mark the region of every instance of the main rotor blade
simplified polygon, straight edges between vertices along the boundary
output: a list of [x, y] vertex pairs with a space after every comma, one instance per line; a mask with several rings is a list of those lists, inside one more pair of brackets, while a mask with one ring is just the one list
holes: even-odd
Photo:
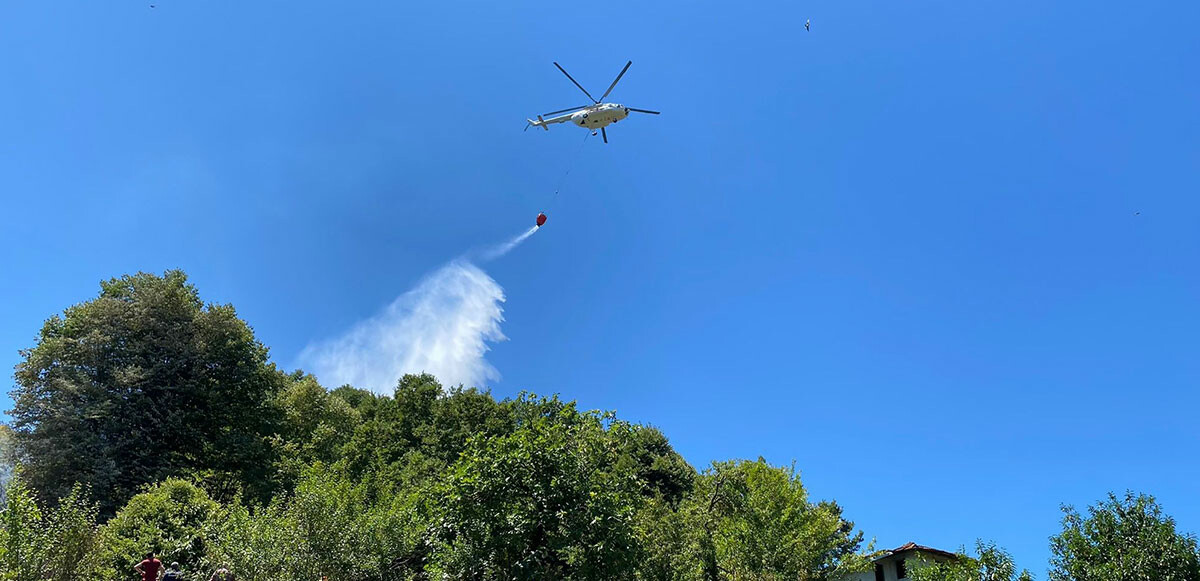
[[661, 112], [656, 111], [640, 109], [627, 107], [626, 109], [630, 111], [638, 112], [642, 113], [658, 115]]
[[585, 106], [574, 107], [560, 110], [548, 113], [544, 113], [543, 116], [549, 116], [570, 111], [581, 109], [591, 106], [592, 105], [583, 105]]
[[556, 62], [552, 63], [569, 79], [595, 103], [599, 103], [600, 102], [593, 97], [572, 77], [567, 72], [567, 71]]
[[608, 142], [605, 128], [602, 127], [601, 129], [602, 139], [603, 137], [603, 142], [607, 144]]
[[633, 61], [628, 61], [627, 63], [620, 73], [619, 73], [610, 86], [600, 99], [602, 101], [608, 96], [625, 73], [631, 65]]

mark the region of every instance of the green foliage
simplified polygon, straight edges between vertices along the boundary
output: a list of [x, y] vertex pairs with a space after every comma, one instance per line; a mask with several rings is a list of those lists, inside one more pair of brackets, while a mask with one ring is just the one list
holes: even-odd
[[616, 439], [627, 437], [630, 427], [606, 414], [577, 411], [573, 404], [524, 396], [513, 404], [519, 426], [512, 434], [473, 438], [438, 491], [433, 572], [446, 577], [492, 580], [553, 579], [591, 580], [631, 578], [637, 554], [633, 517], [641, 500], [640, 487], [631, 462], [622, 463]]
[[961, 552], [958, 559], [953, 561], [938, 561], [920, 556], [909, 564], [909, 580], [914, 581], [1032, 581], [1033, 577], [1026, 569], [1017, 574], [1013, 560], [1008, 553], [994, 544], [977, 541], [976, 545], [977, 557], [971, 557]]
[[210, 528], [209, 568], [228, 566], [244, 581], [272, 581], [284, 579], [317, 579], [322, 575], [329, 575], [332, 581], [408, 579], [421, 575], [425, 524], [423, 508], [415, 495], [396, 495], [385, 498], [376, 498], [367, 485], [350, 481], [327, 470], [317, 469], [304, 476], [291, 498], [254, 511], [235, 502], [213, 521], [219, 524]]
[[15, 435], [9, 426], [0, 423], [0, 509], [4, 506], [7, 493], [8, 484], [14, 473], [17, 459]]
[[219, 513], [220, 505], [194, 484], [178, 479], [169, 479], [158, 485], [149, 487], [143, 492], [133, 497], [100, 531], [102, 546], [100, 558], [106, 566], [101, 578], [107, 580], [136, 580], [132, 566], [140, 561], [147, 552], [153, 551], [164, 562], [178, 561], [187, 569], [199, 566], [207, 552], [206, 525]]
[[99, 564], [95, 558], [100, 545], [97, 525], [98, 507], [88, 499], [89, 492], [77, 484], [66, 498], [61, 499], [56, 507], [48, 511], [42, 530], [42, 544], [46, 553], [43, 578], [48, 581], [73, 581], [85, 578], [94, 578]]
[[330, 391], [330, 395], [338, 398], [345, 402], [360, 415], [361, 419], [368, 420], [374, 417], [374, 412], [381, 397], [368, 390], [356, 388], [347, 384]]
[[276, 477], [285, 489], [290, 489], [302, 472], [309, 466], [317, 462], [328, 464], [336, 462], [340, 457], [342, 448], [350, 439], [355, 429], [361, 422], [360, 414], [344, 400], [329, 393], [310, 376], [304, 376], [288, 384], [277, 396], [277, 405], [282, 416], [279, 432], [271, 440], [276, 453]]
[[667, 439], [658, 429], [645, 426], [630, 426], [628, 436], [619, 442], [626, 448], [622, 453], [631, 457], [636, 463], [636, 470], [639, 480], [643, 485], [643, 493], [649, 497], [660, 497], [672, 505], [677, 505], [693, 488], [696, 476], [696, 470], [672, 448]]
[[658, 496], [647, 500], [638, 511], [635, 523], [635, 533], [641, 552], [638, 561], [636, 578], [645, 581], [692, 581], [702, 579], [702, 559], [700, 553], [702, 529], [696, 511], [676, 510], [669, 501]]
[[[528, 396], [497, 402], [489, 392], [460, 387], [447, 390], [430, 374], [404, 376], [389, 397], [345, 385], [330, 392], [301, 370], [285, 375], [268, 362], [268, 353], [230, 305], [205, 304], [181, 271], [169, 271], [160, 276], [142, 273], [103, 282], [98, 296], [48, 319], [16, 368], [12, 427], [0, 425], [0, 581], [133, 581], [133, 566], [152, 550], [165, 562], [180, 561], [191, 579], [204, 579], [216, 567], [228, 566], [244, 581], [312, 579], [387, 581], [407, 579], [721, 581], [829, 580], [869, 568], [869, 554], [857, 553], [863, 539], [835, 502], [811, 502], [794, 467], [773, 467], [763, 460], [718, 462], [698, 475], [658, 429], [619, 421], [613, 413], [580, 412], [572, 402]], [[1089, 507], [1086, 517], [1066, 506], [1062, 533], [1052, 538], [1052, 581], [1200, 581], [1196, 538], [1179, 533], [1151, 496], [1126, 494]], [[1002, 549], [979, 542], [976, 556], [909, 568], [913, 581], [1030, 581]]]
[[237, 317], [232, 305], [204, 305], [181, 271], [170, 271], [161, 276], [142, 273], [104, 282], [97, 298], [71, 307], [46, 321], [33, 348], [21, 352], [23, 359], [16, 367], [13, 418], [29, 481], [46, 500], [65, 496], [76, 481], [90, 483], [105, 513], [110, 514], [143, 485], [190, 472], [241, 482], [258, 494], [268, 493], [269, 447], [263, 437], [273, 431], [270, 401], [283, 377], [267, 364], [267, 349], [256, 341], [250, 328]]
[[498, 403], [487, 393], [472, 389], [454, 389], [447, 393], [432, 375], [423, 374], [401, 377], [392, 397], [369, 397], [344, 387], [337, 390], [338, 396], [362, 411], [364, 421], [356, 429], [350, 441], [342, 450], [341, 468], [354, 477], [367, 477], [396, 486], [413, 486], [434, 479], [456, 461], [470, 438], [479, 435], [494, 435], [510, 433], [514, 425], [509, 407]]
[[1200, 558], [1195, 537], [1176, 532], [1174, 520], [1164, 515], [1161, 508], [1152, 496], [1127, 492], [1122, 499], [1110, 493], [1107, 500], [1089, 508], [1086, 517], [1068, 505], [1063, 507], [1062, 533], [1051, 538], [1052, 558], [1050, 576], [1051, 581], [1200, 581]]
[[714, 463], [712, 468], [701, 475], [690, 509], [698, 514], [704, 534], [700, 543], [702, 566], [705, 578], [716, 579], [725, 576], [740, 579], [771, 580], [794, 579], [827, 579], [847, 560], [851, 558], [862, 543], [862, 533], [855, 534], [853, 523], [842, 518], [840, 506], [832, 502], [811, 503], [795, 468], [772, 467], [761, 458], [756, 461], [738, 461]]
[[763, 461], [718, 463], [699, 476], [658, 429], [619, 421], [613, 413], [580, 412], [572, 402], [528, 396], [498, 402], [485, 390], [445, 387], [429, 374], [404, 376], [388, 396], [344, 385], [330, 392], [301, 370], [285, 375], [268, 362], [268, 353], [230, 305], [205, 304], [181, 271], [158, 276], [142, 273], [102, 282], [100, 295], [49, 319], [16, 368], [12, 432], [0, 426], [0, 481], [19, 458], [29, 466], [9, 484], [0, 517], [0, 581], [132, 581], [134, 565], [152, 550], [165, 562], [180, 561], [190, 581], [226, 565], [245, 581], [313, 579], [384, 581], [439, 578], [509, 581], [529, 579], [694, 581], [827, 579], [866, 562], [856, 551], [862, 538], [833, 502], [810, 502], [794, 468], [771, 467]]
[[227, 506], [223, 506], [205, 528], [208, 551], [204, 559], [204, 571], [225, 567], [236, 572], [237, 577], [245, 581], [272, 581], [278, 578], [278, 574], [291, 568], [293, 560], [294, 530], [283, 515], [278, 502], [261, 509], [253, 510], [238, 499]]
[[97, 571], [96, 551], [99, 546], [96, 523], [97, 509], [95, 505], [86, 500], [86, 491], [78, 485], [52, 509], [42, 510], [19, 474], [8, 483], [8, 503], [0, 513], [0, 581], [72, 581], [95, 578]]
[[7, 502], [0, 514], [0, 581], [31, 581], [38, 578], [45, 560], [42, 527], [43, 515], [34, 498], [32, 492], [24, 483], [19, 475], [10, 481], [6, 491]]

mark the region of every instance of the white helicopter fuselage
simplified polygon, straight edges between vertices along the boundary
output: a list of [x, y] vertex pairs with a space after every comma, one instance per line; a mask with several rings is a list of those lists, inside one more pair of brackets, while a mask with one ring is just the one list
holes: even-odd
[[632, 112], [659, 115], [658, 111], [628, 107], [617, 103], [604, 102], [631, 65], [633, 61], [628, 61], [624, 67], [600, 98], [596, 99], [561, 66], [557, 62], [553, 63], [566, 77], [590, 99], [594, 104], [581, 107], [557, 110], [543, 115], [538, 115], [536, 119], [527, 119], [525, 130], [536, 127], [549, 131], [550, 125], [570, 122], [575, 125], [589, 130], [594, 135], [598, 133], [602, 135], [605, 143], [609, 143], [605, 127], [623, 120]]
[[570, 114], [570, 122], [580, 127], [592, 130], [597, 130], [624, 119], [628, 116], [628, 109], [619, 104], [611, 103], [602, 103]]

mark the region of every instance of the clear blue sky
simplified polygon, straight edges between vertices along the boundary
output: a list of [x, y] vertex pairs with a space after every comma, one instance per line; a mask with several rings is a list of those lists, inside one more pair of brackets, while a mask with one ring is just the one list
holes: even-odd
[[98, 280], [137, 270], [186, 269], [206, 300], [233, 303], [284, 366], [306, 345], [371, 315], [450, 257], [525, 229], [546, 201], [584, 136], [578, 127], [521, 133], [525, 116], [586, 102], [550, 64], [557, 59], [594, 93], [602, 91], [627, 58], [635, 63], [612, 97], [621, 103], [664, 111], [612, 127], [609, 146], [590, 140], [543, 232], [487, 270], [507, 291], [505, 335], [488, 358], [504, 376], [495, 393], [554, 392], [660, 426], [694, 465], [737, 456], [797, 464], [816, 497], [832, 498], [883, 547], [914, 541], [948, 549], [992, 538], [1043, 578], [1060, 503], [1086, 504], [1115, 489], [1154, 492], [1186, 530], [1200, 532], [1199, 406], [1200, 290], [1200, 4], [1193, 2], [1031, 1], [530, 3], [145, 0], [141, 2], [6, 2], [0, 10], [0, 367], [11, 368], [47, 316], [96, 294]]

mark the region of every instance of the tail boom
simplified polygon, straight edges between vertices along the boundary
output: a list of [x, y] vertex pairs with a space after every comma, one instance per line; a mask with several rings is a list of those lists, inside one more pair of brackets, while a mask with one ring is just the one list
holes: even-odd
[[547, 131], [549, 131], [548, 125], [541, 114], [537, 116], [537, 121], [533, 121], [532, 119], [527, 119], [529, 126], [540, 127]]

